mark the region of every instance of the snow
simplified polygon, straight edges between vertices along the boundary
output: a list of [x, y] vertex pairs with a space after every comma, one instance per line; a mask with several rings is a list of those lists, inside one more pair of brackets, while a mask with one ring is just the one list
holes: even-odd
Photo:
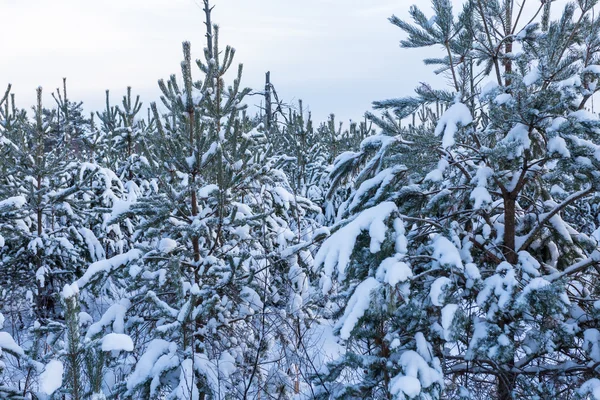
[[585, 157], [579, 156], [575, 158], [575, 161], [576, 163], [586, 167], [593, 167], [592, 161], [587, 157]]
[[482, 98], [487, 96], [495, 92], [499, 87], [498, 83], [494, 81], [490, 81], [482, 85], [480, 95]]
[[482, 208], [484, 205], [492, 203], [492, 197], [486, 188], [488, 180], [495, 172], [489, 167], [483, 164], [477, 168], [477, 172], [472, 182], [478, 185], [471, 193], [469, 197], [473, 202], [473, 208], [478, 209]]
[[[25, 195], [0, 200], [2, 223], [0, 265], [9, 269], [41, 254], [44, 263], [31, 269], [32, 286], [18, 287], [18, 281], [6, 285], [0, 325], [16, 334], [0, 333], [0, 345], [5, 355], [5, 385], [17, 386], [30, 368], [32, 391], [57, 378], [49, 376], [52, 363], [59, 362], [65, 385], [47, 388], [53, 397], [69, 396], [65, 334], [57, 331], [33, 344], [30, 335], [47, 327], [33, 318], [37, 282], [68, 303], [80, 300], [84, 312], [78, 313], [82, 345], [110, 358], [99, 378], [107, 397], [199, 400], [199, 385], [206, 385], [207, 397], [253, 397], [287, 395], [298, 400], [310, 397], [376, 397], [388, 389], [394, 399], [456, 397], [472, 390], [471, 397], [493, 398], [496, 389], [476, 384], [491, 379], [504, 358], [515, 356], [515, 373], [534, 377], [537, 372], [592, 369], [600, 360], [600, 327], [593, 325], [600, 311], [600, 299], [590, 276], [599, 260], [600, 229], [595, 215], [595, 191], [574, 202], [573, 192], [595, 183], [600, 156], [598, 116], [585, 111], [571, 112], [597, 88], [600, 65], [570, 64], [554, 83], [542, 59], [538, 67], [527, 43], [515, 43], [515, 51], [501, 56], [515, 62], [509, 90], [493, 81], [451, 101], [452, 88], [437, 90], [424, 83], [412, 98], [376, 103], [386, 109], [382, 118], [370, 115], [358, 126], [338, 130], [333, 118], [318, 129], [281, 130], [282, 137], [267, 137], [263, 127], [247, 133], [254, 116], [211, 116], [199, 109], [197, 122], [211, 132], [194, 151], [178, 139], [186, 121], [168, 112], [153, 125], [130, 129], [144, 141], [157, 133], [165, 148], [147, 145], [149, 162], [145, 168], [135, 155], [120, 164], [121, 156], [105, 145], [125, 131], [105, 132], [106, 119], [85, 139], [98, 140], [98, 152], [82, 155], [119, 169], [118, 176], [66, 154], [71, 170], [58, 165], [42, 177], [43, 229], [39, 235], [32, 192], [36, 179], [27, 160], [16, 172], [27, 176], [3, 176], [6, 193]], [[518, 199], [517, 263], [503, 263], [504, 216], [501, 195], [512, 192]], [[424, 125], [438, 136], [420, 140], [396, 118], [421, 101], [429, 102], [423, 109]], [[188, 167], [207, 172], [217, 161], [225, 163], [225, 185], [214, 185], [214, 173], [201, 173], [192, 188]], [[590, 379], [579, 390], [585, 397], [600, 397], [600, 379]], [[199, 235], [202, 262], [192, 261], [189, 236]], [[529, 26], [507, 40], [534, 41], [537, 27]], [[549, 298], [550, 318], [532, 314], [536, 301]], [[188, 203], [191, 188], [199, 195], [199, 215], [190, 218]], [[578, 397], [573, 391], [586, 380], [574, 375], [565, 395]], [[566, 57], [585, 48], [583, 41], [567, 48]], [[383, 356], [374, 350], [380, 339], [390, 346]], [[85, 378], [85, 397], [105, 398], [90, 388]], [[366, 321], [386, 317], [376, 332]], [[484, 46], [476, 42], [467, 54], [480, 54]], [[292, 394], [296, 376], [301, 377], [300, 394]], [[31, 355], [47, 361], [60, 359], [38, 367]], [[310, 148], [296, 141], [297, 133], [307, 138]], [[434, 15], [427, 23], [438, 31], [439, 23]], [[167, 91], [182, 92], [172, 80]], [[233, 110], [240, 106], [238, 99], [229, 98]], [[475, 368], [488, 360], [489, 371]], [[494, 71], [476, 82], [494, 79]], [[523, 393], [520, 377], [514, 393]], [[384, 380], [374, 369], [390, 373]], [[372, 134], [371, 126], [388, 134]], [[548, 193], [553, 202], [535, 195]], [[7, 159], [10, 174], [15, 160]], [[22, 311], [23, 321], [11, 318]], [[333, 124], [336, 132], [325, 132]]]
[[490, 298], [493, 295], [497, 297], [497, 306], [499, 309], [503, 309], [507, 307], [512, 298], [513, 292], [518, 285], [515, 275], [515, 271], [511, 264], [504, 261], [496, 267], [496, 273], [484, 280], [484, 286], [480, 291], [476, 299], [479, 306], [483, 306]]
[[520, 251], [518, 254], [518, 264], [523, 272], [527, 274], [532, 277], [536, 277], [540, 275], [539, 269], [541, 265], [535, 258], [525, 251]]
[[359, 152], [345, 151], [347, 152], [343, 152], [336, 157], [333, 163], [333, 168], [334, 170], [341, 165], [342, 165], [358, 157], [363, 153]]
[[208, 185], [203, 187], [198, 190], [198, 197], [201, 198], [208, 198], [214, 191], [218, 191], [219, 187], [215, 184], [210, 184]]
[[545, 279], [540, 277], [538, 277], [531, 280], [523, 289], [521, 293], [517, 299], [517, 304], [524, 304], [528, 301], [527, 296], [532, 292], [542, 290], [552, 284]]
[[285, 188], [281, 187], [275, 187], [272, 194], [275, 202], [277, 204], [284, 206], [286, 209], [289, 208], [290, 204], [295, 204], [296, 200], [294, 195], [288, 192]]
[[236, 365], [236, 361], [234, 357], [228, 352], [224, 351], [219, 358], [218, 368], [220, 373], [224, 379], [228, 379], [237, 370]]
[[340, 326], [340, 337], [345, 340], [349, 338], [352, 331], [359, 320], [364, 314], [369, 307], [371, 302], [371, 292], [380, 287], [381, 284], [373, 277], [369, 277], [358, 285], [348, 301], [343, 317], [338, 322], [337, 326]]
[[488, 337], [489, 328], [489, 324], [484, 320], [475, 320], [474, 326], [473, 335], [469, 344], [469, 347], [465, 357], [466, 360], [470, 360], [473, 359], [482, 346], [481, 342], [486, 340]]
[[46, 267], [42, 266], [36, 270], [36, 280], [42, 288], [45, 287], [45, 281]]
[[169, 253], [174, 250], [177, 246], [177, 242], [175, 240], [168, 238], [162, 238], [159, 242], [158, 246], [158, 250], [162, 253]]
[[74, 283], [69, 285], [70, 284], [65, 284], [61, 294], [64, 299], [68, 299], [75, 296], [79, 293], [79, 288], [77, 284], [77, 282]]
[[82, 277], [77, 280], [76, 282], [79, 288], [82, 288], [88, 284], [90, 280], [94, 278], [94, 276], [102, 272], [108, 272], [118, 267], [129, 263], [141, 257], [141, 250], [133, 249], [126, 253], [115, 256], [109, 259], [98, 261], [90, 265]]
[[431, 345], [427, 341], [424, 336], [422, 332], [416, 332], [415, 337], [416, 348], [418, 353], [425, 361], [430, 362], [433, 360], [433, 353]]
[[105, 311], [100, 320], [89, 327], [85, 338], [92, 338], [101, 332], [103, 328], [111, 324], [113, 332], [118, 333], [123, 333], [125, 324], [124, 320], [126, 312], [130, 306], [130, 301], [126, 299], [121, 299], [120, 302], [112, 305]]
[[451, 341], [451, 329], [453, 320], [456, 313], [459, 308], [457, 304], [448, 304], [444, 306], [441, 312], [441, 325], [443, 329], [443, 336], [446, 341]]
[[508, 146], [514, 146], [514, 153], [508, 154], [507, 159], [513, 159], [519, 157], [523, 154], [524, 150], [529, 149], [531, 145], [531, 141], [529, 137], [529, 133], [528, 128], [525, 124], [517, 123], [499, 143], [502, 143]]
[[179, 383], [177, 387], [174, 392], [175, 394], [174, 398], [178, 399], [182, 399], [197, 400], [200, 398], [197, 386], [193, 384], [194, 378], [194, 364], [192, 359], [185, 359], [181, 364], [180, 370]]
[[83, 227], [78, 229], [79, 234], [82, 236], [88, 248], [89, 254], [92, 261], [97, 261], [101, 260], [105, 258], [105, 254], [104, 249], [102, 245], [99, 241], [94, 233], [89, 229]]
[[240, 297], [244, 299], [248, 304], [250, 309], [246, 311], [250, 316], [255, 312], [259, 312], [263, 309], [264, 305], [260, 297], [256, 291], [249, 287], [245, 285], [242, 289], [240, 293]]
[[217, 392], [220, 391], [220, 386], [219, 371], [214, 360], [209, 359], [204, 353], [197, 353], [194, 359], [196, 371], [200, 372], [206, 379], [208, 383], [209, 387], [211, 387], [213, 391]]
[[102, 340], [102, 351], [133, 351], [134, 347], [133, 341], [130, 336], [125, 334], [119, 333], [108, 333]]
[[313, 231], [311, 238], [313, 241], [317, 238], [321, 236], [326, 236], [324, 237], [330, 236], [330, 231], [328, 227], [322, 227]]
[[45, 366], [44, 370], [40, 376], [40, 380], [39, 387], [41, 392], [46, 395], [50, 396], [55, 392], [62, 386], [63, 374], [64, 370], [63, 363], [58, 360], [52, 360]]
[[436, 258], [441, 265], [453, 266], [462, 270], [463, 268], [463, 264], [458, 249], [448, 239], [441, 235], [437, 235], [434, 239], [432, 244], [433, 246], [433, 257]]
[[600, 65], [590, 65], [586, 67], [585, 67], [582, 72], [589, 72], [595, 74], [599, 74], [600, 76]]
[[334, 326], [332, 326], [332, 322], [328, 320], [318, 320], [309, 327], [305, 335], [308, 344], [313, 342], [315, 351], [312, 358], [315, 365], [315, 370], [319, 371], [323, 368], [326, 368], [326, 363], [341, 356], [345, 350], [334, 333]]
[[354, 210], [361, 202], [365, 200], [365, 195], [371, 192], [376, 188], [379, 188], [375, 194], [371, 193], [369, 200], [371, 202], [378, 199], [381, 195], [382, 190], [389, 185], [390, 182], [394, 179], [398, 172], [406, 170], [405, 168], [400, 166], [396, 166], [394, 167], [388, 168], [381, 171], [373, 178], [365, 180], [359, 187], [353, 195], [352, 201], [348, 207], [348, 210]]
[[395, 256], [384, 259], [378, 268], [376, 275], [378, 281], [389, 284], [390, 286], [394, 286], [401, 282], [404, 282], [413, 276], [412, 270], [410, 268], [405, 262], [401, 261], [402, 255], [395, 255]]
[[441, 300], [444, 296], [444, 288], [452, 283], [450, 279], [446, 277], [440, 277], [435, 280], [431, 286], [430, 291], [430, 297], [431, 301], [434, 306], [442, 306], [444, 305]]
[[578, 391], [580, 395], [584, 396], [588, 394], [592, 394], [593, 400], [600, 400], [600, 380], [596, 378], [592, 378], [584, 383]]
[[0, 201], [0, 210], [5, 209], [3, 208], [12, 209], [16, 209], [21, 208], [25, 203], [26, 205], [26, 200], [24, 196], [16, 196], [14, 197], [10, 197], [4, 200]]
[[406, 254], [408, 250], [407, 248], [408, 244], [407, 239], [405, 235], [405, 229], [404, 222], [400, 218], [396, 218], [393, 223], [394, 229], [396, 233], [395, 247], [395, 251], [402, 254]]
[[113, 204], [110, 216], [107, 221], [113, 221], [123, 214], [128, 212], [132, 204], [132, 201], [120, 199], [118, 199], [113, 202]]
[[444, 158], [443, 158], [438, 161], [438, 163], [437, 168], [429, 172], [425, 177], [425, 181], [438, 182], [442, 180], [443, 178], [443, 173], [448, 166], [449, 165], [448, 161]]
[[23, 356], [25, 355], [24, 351], [15, 341], [11, 335], [7, 332], [0, 332], [0, 349], [18, 355]]
[[[381, 133], [377, 133], [379, 134], [372, 135], [365, 138], [361, 143], [360, 148], [362, 152], [369, 147], [377, 146], [381, 146], [383, 148], [398, 140], [396, 136], [391, 136]], [[346, 152], [351, 154], [347, 154], [344, 158], [352, 158], [351, 156], [352, 154], [356, 155], [360, 155], [360, 153]], [[336, 159], [333, 165], [337, 164], [337, 158]], [[337, 157], [339, 158], [341, 155]]]
[[59, 237], [55, 238], [55, 240], [60, 246], [67, 250], [73, 250], [74, 248], [73, 244], [66, 238], [64, 237]]
[[591, 359], [595, 362], [600, 362], [600, 331], [594, 328], [584, 330], [584, 344], [583, 348], [589, 355]]
[[526, 86], [530, 86], [537, 82], [541, 77], [541, 76], [540, 72], [537, 66], [533, 66], [529, 72], [523, 78], [523, 82]]
[[176, 344], [167, 341], [162, 339], [153, 339], [148, 345], [145, 351], [136, 364], [135, 369], [127, 381], [126, 385], [128, 390], [131, 391], [136, 387], [144, 382], [154, 376], [154, 372], [160, 369], [161, 365], [157, 362], [163, 355], [168, 354], [168, 357], [176, 358], [175, 353], [177, 348]]
[[315, 266], [323, 265], [323, 272], [322, 287], [323, 293], [327, 293], [331, 288], [331, 279], [337, 266], [338, 280], [343, 282], [346, 268], [350, 261], [350, 257], [354, 249], [355, 244], [358, 237], [362, 232], [368, 231], [371, 237], [370, 246], [371, 253], [377, 253], [380, 249], [381, 244], [385, 238], [387, 228], [384, 222], [397, 208], [393, 202], [383, 202], [378, 205], [363, 211], [356, 217], [334, 233], [323, 243], [315, 256]]
[[438, 136], [443, 133], [442, 144], [443, 149], [453, 146], [455, 143], [455, 136], [459, 126], [465, 126], [471, 123], [473, 119], [469, 110], [466, 105], [457, 101], [445, 111], [439, 120], [434, 133]]
[[558, 234], [568, 243], [572, 243], [573, 241], [570, 234], [569, 230], [566, 224], [562, 219], [558, 213], [555, 213], [549, 220], [549, 222]]
[[498, 105], [503, 105], [507, 103], [511, 100], [512, 100], [512, 95], [511, 95], [507, 93], [503, 93], [501, 94], [500, 94], [494, 98], [494, 103], [496, 103]]
[[410, 350], [402, 353], [398, 362], [402, 368], [403, 372], [394, 377], [390, 383], [390, 392], [395, 396], [405, 395], [411, 398], [418, 396], [423, 388], [427, 388], [436, 383], [442, 383], [443, 378], [441, 372], [429, 366], [423, 357], [415, 351]]
[[236, 218], [241, 218], [254, 216], [251, 208], [246, 204], [238, 202], [232, 201], [231, 204], [233, 208], [234, 206], [237, 210]]
[[566, 142], [562, 137], [558, 136], [554, 136], [548, 141], [547, 148], [550, 154], [555, 153], [555, 152], [565, 158], [570, 158], [570, 153], [567, 147]]
[[212, 142], [209, 149], [208, 148], [207, 152], [202, 155], [201, 160], [201, 165], [204, 166], [209, 159], [216, 153], [219, 147], [218, 143], [216, 142]]
[[481, 274], [478, 267], [473, 263], [469, 263], [465, 264], [465, 272], [468, 279], [473, 281], [477, 280], [481, 278]]
[[581, 122], [593, 121], [597, 121], [598, 117], [593, 113], [587, 110], [583, 109], [582, 110], [578, 110], [569, 114], [569, 117], [572, 117], [576, 119]]
[[547, 129], [548, 132], [555, 132], [559, 130], [562, 126], [564, 124], [568, 122], [569, 121], [565, 118], [561, 116], [560, 116], [553, 119], [551, 125]]
[[412, 398], [416, 397], [420, 394], [421, 390], [421, 384], [418, 378], [411, 376], [398, 376], [392, 380], [390, 389], [391, 393], [398, 396], [402, 394]]
[[476, 209], [481, 209], [484, 205], [492, 203], [492, 198], [490, 194], [486, 188], [482, 186], [478, 186], [471, 191], [470, 198], [474, 203], [473, 208]]
[[188, 157], [185, 158], [186, 162], [188, 166], [189, 170], [193, 170], [196, 164], [196, 159], [197, 159], [195, 151], [193, 154]]
[[27, 248], [33, 253], [37, 253], [38, 249], [43, 249], [44, 247], [44, 243], [41, 237], [35, 237], [28, 243]]

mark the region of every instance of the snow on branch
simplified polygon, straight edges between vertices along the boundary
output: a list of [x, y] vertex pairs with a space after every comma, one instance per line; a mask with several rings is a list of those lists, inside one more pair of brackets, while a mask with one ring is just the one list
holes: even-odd
[[583, 270], [593, 265], [600, 264], [600, 251], [595, 250], [590, 257], [584, 259], [568, 267], [562, 271], [551, 275], [546, 278], [545, 279], [551, 282], [558, 280], [566, 276], [574, 274]]
[[86, 285], [98, 274], [102, 272], [108, 272], [118, 267], [129, 263], [139, 258], [142, 253], [136, 249], [132, 249], [126, 253], [118, 255], [109, 259], [101, 260], [91, 264], [86, 271], [83, 276], [76, 281], [79, 288], [82, 288]]
[[434, 133], [438, 136], [443, 133], [442, 142], [442, 146], [444, 149], [452, 146], [455, 144], [455, 136], [459, 126], [465, 126], [471, 123], [473, 119], [467, 106], [461, 102], [457, 101], [445, 111], [439, 120]]
[[517, 251], [517, 252], [525, 250], [532, 244], [536, 237], [541, 231], [546, 224], [558, 213], [569, 205], [578, 200], [592, 193], [594, 190], [593, 185], [588, 188], [572, 194], [569, 196], [552, 210], [544, 215], [544, 216], [539, 223], [525, 238], [522, 244]]
[[315, 256], [315, 266], [323, 265], [323, 276], [321, 282], [322, 289], [324, 293], [328, 292], [331, 288], [331, 279], [334, 274], [334, 270], [337, 268], [338, 278], [341, 282], [345, 276], [345, 270], [348, 265], [358, 237], [362, 232], [368, 232], [371, 238], [370, 245], [370, 249], [371, 253], [377, 253], [380, 249], [381, 245], [385, 238], [387, 228], [384, 222], [397, 208], [393, 202], [384, 202], [376, 206], [362, 212], [355, 218], [330, 236], [323, 244]]

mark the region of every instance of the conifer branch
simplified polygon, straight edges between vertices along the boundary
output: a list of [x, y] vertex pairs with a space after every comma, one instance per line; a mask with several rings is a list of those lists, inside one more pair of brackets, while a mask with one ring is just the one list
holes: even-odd
[[557, 206], [549, 212], [545, 214], [536, 227], [527, 235], [525, 240], [522, 244], [517, 251], [518, 252], [528, 249], [535, 239], [552, 217], [576, 201], [594, 192], [595, 190], [593, 186], [590, 186], [589, 188], [582, 190], [571, 195], [564, 200]]

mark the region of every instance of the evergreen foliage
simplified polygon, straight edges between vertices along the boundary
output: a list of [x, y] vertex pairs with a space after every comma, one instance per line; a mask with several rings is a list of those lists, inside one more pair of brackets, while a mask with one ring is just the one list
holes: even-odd
[[410, 7], [410, 22], [393, 16], [389, 21], [403, 32], [402, 49], [435, 47], [441, 54], [423, 61], [448, 79], [448, 87], [436, 88], [421, 82], [413, 96], [375, 102], [364, 121], [345, 126], [332, 115], [320, 124], [303, 107], [280, 102], [268, 72], [262, 110], [255, 115], [247, 106], [252, 91], [242, 85], [243, 65], [234, 65], [235, 49], [221, 45], [208, 0], [203, 0], [206, 40], [201, 59], [193, 61], [191, 43], [184, 42], [180, 72], [158, 82], [161, 103], [145, 107], [129, 86], [116, 106], [107, 90], [105, 110], [85, 115], [83, 104], [68, 97], [66, 79], [53, 95], [53, 107], [44, 108], [41, 87], [32, 111], [19, 108], [9, 85], [0, 100], [0, 397], [11, 399], [464, 399], [600, 399], [599, 205], [600, 119], [589, 107], [600, 86], [600, 23], [594, 16], [596, 0], [570, 2], [553, 19], [555, 3], [545, 0], [531, 13], [524, 2], [467, 0], [457, 12], [449, 0], [432, 0], [432, 12]]
[[[439, 46], [445, 54], [440, 58], [424, 60], [449, 76], [450, 90], [436, 90], [423, 83], [412, 97], [375, 102], [375, 108], [387, 110], [382, 117], [370, 116], [383, 132], [364, 141], [359, 152], [335, 161], [332, 177], [355, 176], [355, 188], [339, 210], [342, 218], [315, 258], [322, 267], [321, 289], [331, 295], [333, 317], [347, 353], [330, 365], [321, 389], [323, 398], [485, 398], [573, 398], [594, 392], [595, 357], [589, 343], [596, 341], [596, 310], [592, 307], [598, 262], [596, 223], [576, 211], [583, 204], [594, 204], [598, 187], [595, 152], [599, 119], [585, 108], [596, 90], [597, 22], [591, 15], [595, 1], [567, 5], [558, 21], [548, 21], [549, 1], [543, 14], [526, 24], [519, 20], [523, 12], [515, 3], [468, 1], [456, 16], [449, 1], [433, 1], [432, 19], [414, 5], [410, 10], [412, 23], [393, 17], [389, 20], [409, 35], [400, 44], [405, 48]], [[424, 124], [402, 128], [395, 122], [419, 111]]]

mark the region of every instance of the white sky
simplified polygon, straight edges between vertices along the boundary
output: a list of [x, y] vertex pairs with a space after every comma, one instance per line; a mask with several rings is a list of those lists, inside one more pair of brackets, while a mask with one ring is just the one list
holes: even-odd
[[[235, 62], [244, 64], [243, 84], [259, 91], [264, 85], [264, 73], [269, 69], [274, 84], [281, 98], [287, 101], [303, 99], [317, 121], [324, 120], [331, 111], [343, 119], [360, 119], [372, 101], [409, 95], [420, 81], [443, 83], [442, 77], [433, 77], [432, 68], [422, 65], [424, 50], [400, 49], [401, 30], [386, 21], [393, 14], [406, 18], [410, 4], [416, 3], [429, 15], [431, 11], [428, 0], [211, 0], [215, 8], [212, 19], [221, 27], [221, 46], [229, 44], [237, 50]], [[28, 107], [34, 103], [36, 87], [41, 85], [45, 92], [45, 102], [53, 101], [48, 93], [61, 85], [62, 77], [67, 77], [70, 99], [84, 101], [86, 110], [99, 110], [104, 106], [104, 89], [110, 89], [113, 104], [119, 101], [129, 84], [148, 106], [151, 101], [157, 101], [160, 93], [156, 81], [180, 71], [181, 41], [191, 41], [193, 58], [200, 58], [205, 45], [203, 15], [199, 0], [0, 0], [0, 13], [3, 17], [0, 39], [0, 91], [6, 83], [12, 83], [19, 107]], [[247, 101], [258, 105], [259, 97], [254, 96]]]

